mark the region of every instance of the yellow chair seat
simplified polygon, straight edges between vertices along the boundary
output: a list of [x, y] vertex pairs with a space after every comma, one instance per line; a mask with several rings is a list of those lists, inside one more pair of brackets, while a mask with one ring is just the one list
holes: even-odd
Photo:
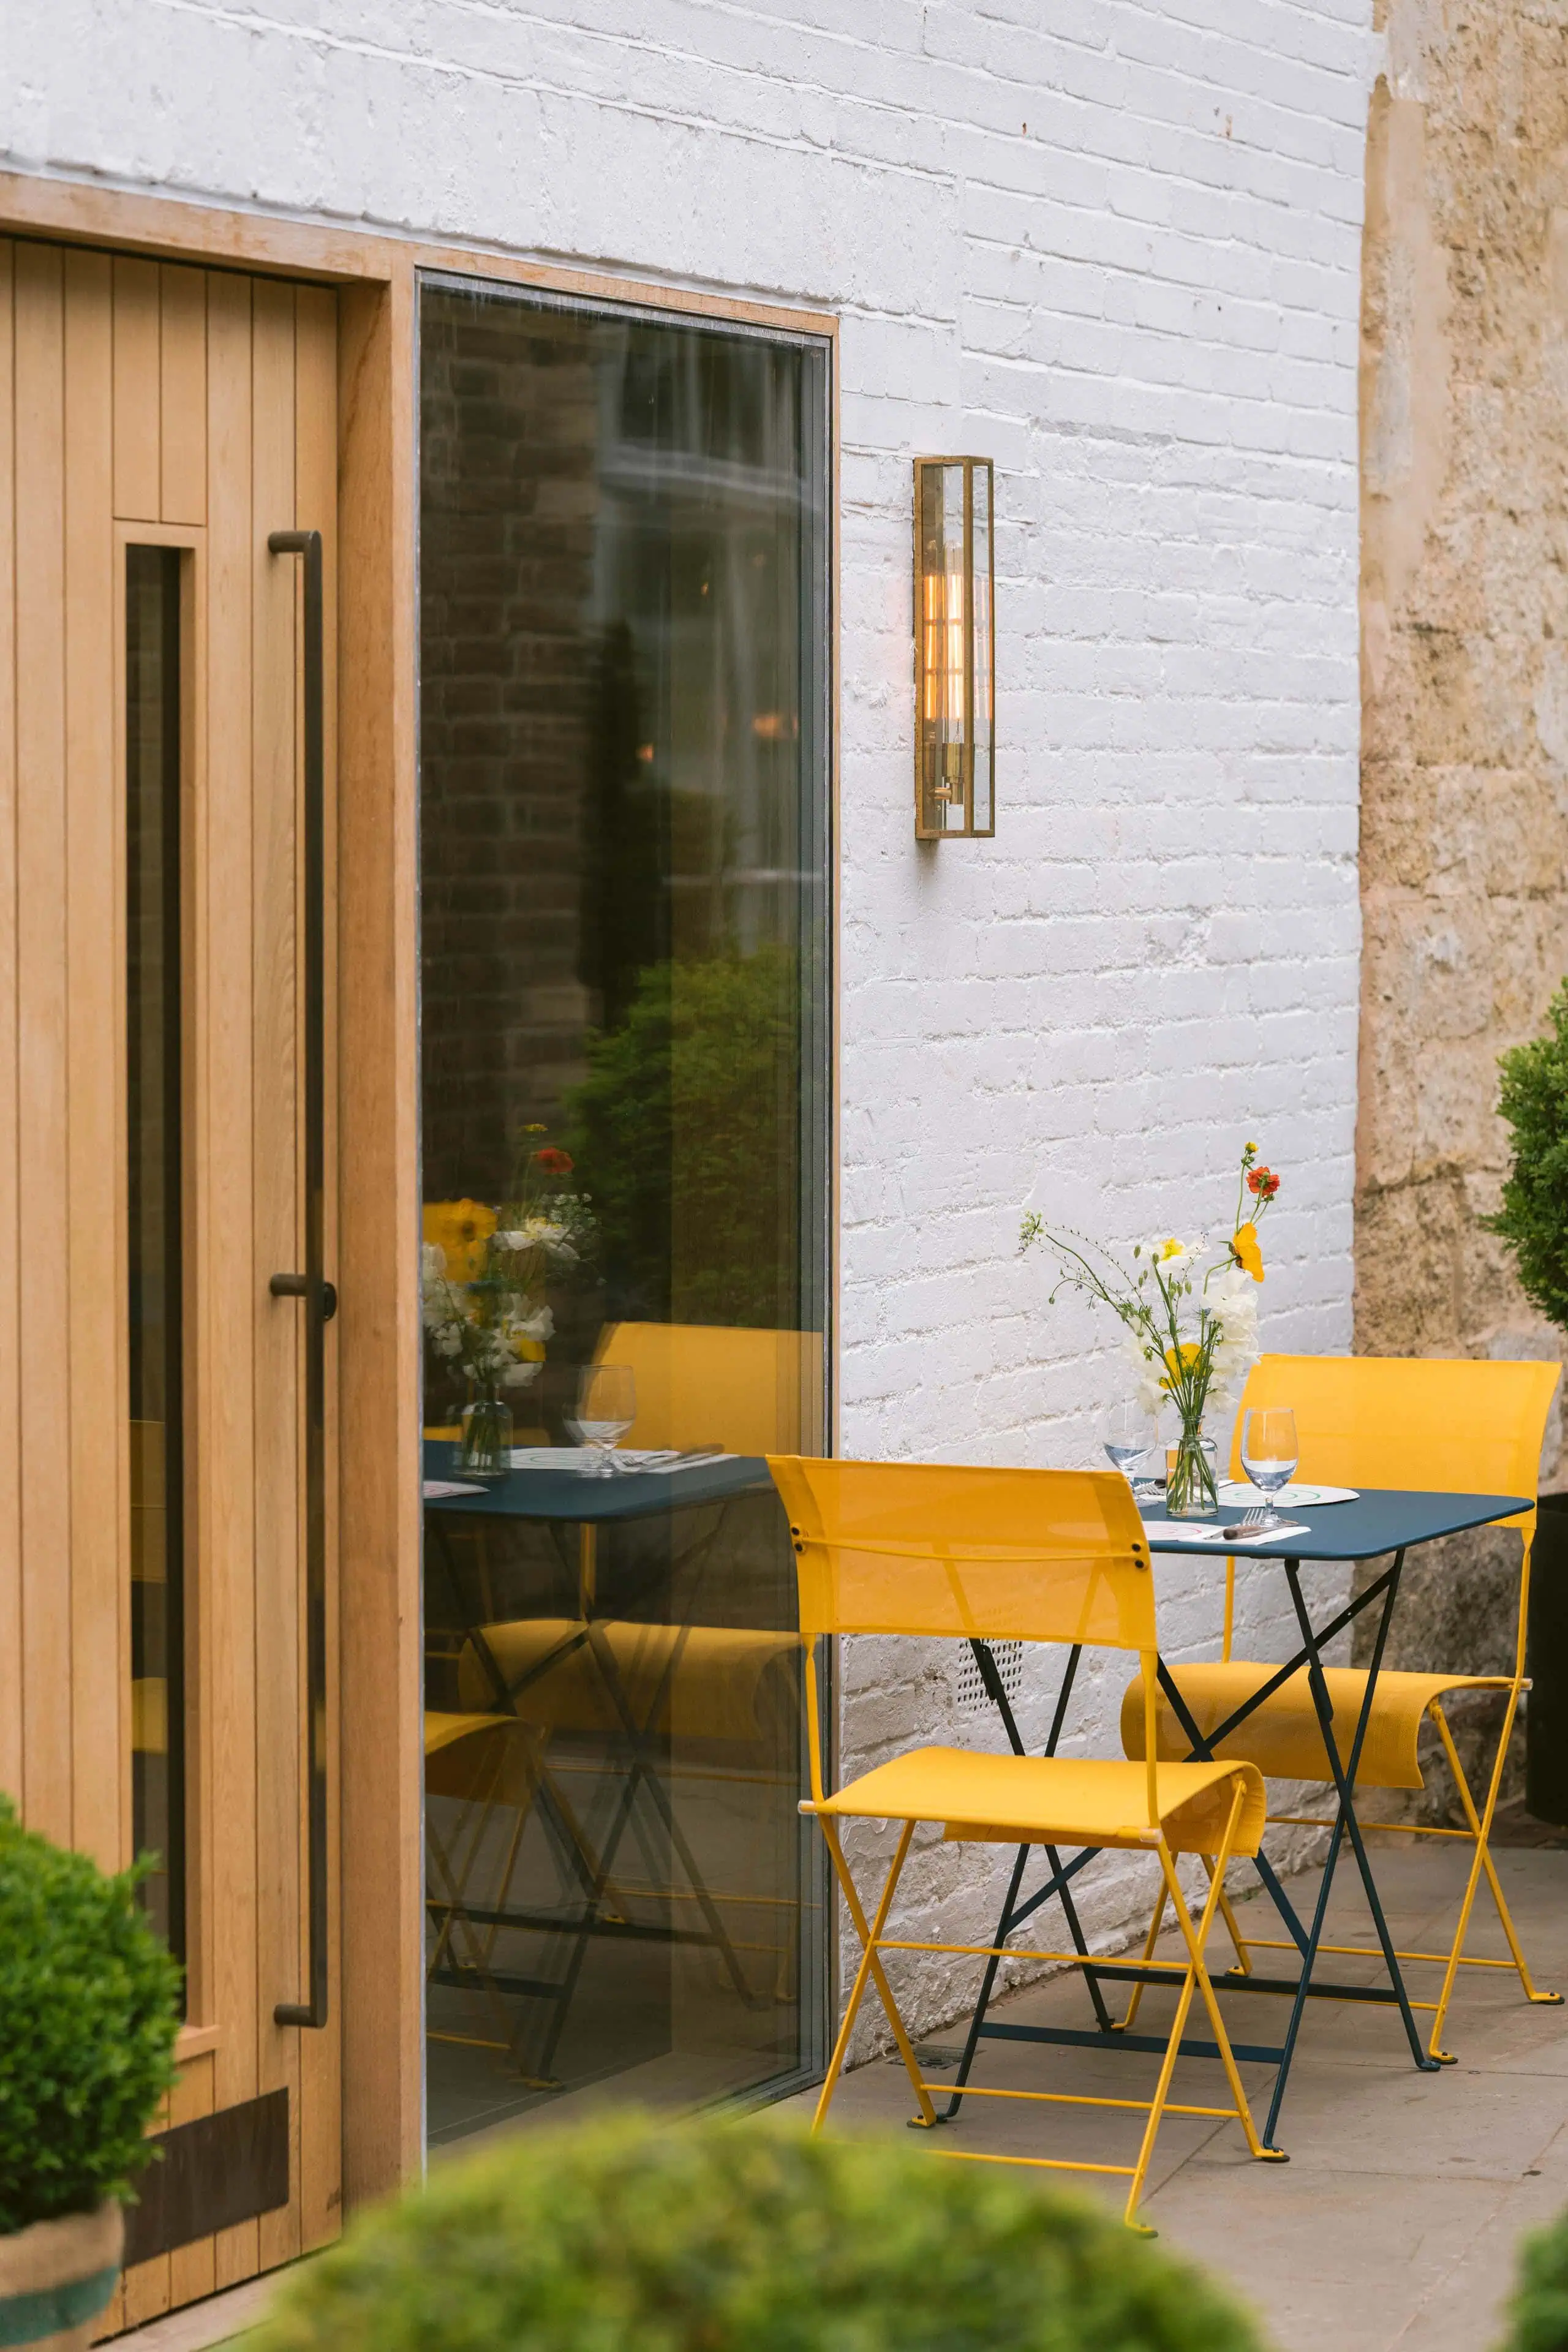
[[[1510, 1689], [1512, 1678], [1387, 1671], [1380, 1674], [1357, 1773], [1357, 1787], [1419, 1790], [1424, 1781], [1417, 1758], [1417, 1732], [1429, 1706], [1447, 1693], [1462, 1689]], [[1333, 1776], [1303, 1666], [1219, 1745], [1218, 1758], [1248, 1761], [1266, 1776], [1324, 1782]], [[1173, 1667], [1172, 1677], [1205, 1738], [1279, 1669], [1267, 1664], [1233, 1660]], [[1327, 1668], [1324, 1673], [1332, 1708], [1335, 1742], [1342, 1763], [1347, 1763], [1368, 1679], [1360, 1668]], [[1121, 1742], [1128, 1759], [1142, 1760], [1144, 1750], [1142, 1685], [1136, 1678], [1125, 1691], [1121, 1709]], [[1163, 1691], [1158, 1699], [1157, 1759], [1184, 1759], [1192, 1746]]]
[[[1155, 1847], [1159, 1833], [1149, 1824], [1147, 1780], [1142, 1766], [1109, 1759], [1018, 1757], [928, 1746], [893, 1759], [805, 1810], [832, 1815], [943, 1822], [946, 1838], [967, 1841], [1099, 1847]], [[1173, 1763], [1157, 1773], [1161, 1826], [1172, 1852], [1215, 1853], [1221, 1844], [1238, 1781], [1247, 1794], [1231, 1851], [1254, 1854], [1265, 1822], [1266, 1801], [1261, 1776], [1249, 1763]]]

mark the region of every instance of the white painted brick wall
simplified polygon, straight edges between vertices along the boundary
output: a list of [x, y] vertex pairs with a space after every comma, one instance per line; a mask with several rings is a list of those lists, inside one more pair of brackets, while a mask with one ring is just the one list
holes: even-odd
[[[842, 1445], [872, 1455], [1049, 1463], [1089, 1458], [1097, 1410], [1121, 1384], [1106, 1323], [1072, 1300], [1047, 1309], [1048, 1268], [1014, 1250], [1024, 1202], [1113, 1238], [1226, 1212], [1235, 1155], [1248, 1134], [1285, 1174], [1264, 1307], [1268, 1345], [1349, 1347], [1357, 986], [1356, 372], [1363, 130], [1373, 60], [1370, 0], [6, 0], [0, 145], [9, 167], [79, 175], [831, 307], [842, 322]], [[999, 829], [994, 843], [918, 848], [911, 838], [908, 457], [916, 449], [987, 452], [997, 461]], [[842, 1746], [847, 1768], [938, 1726], [951, 1706], [952, 1664], [861, 1643], [844, 1659]], [[979, 1936], [1007, 1858], [923, 1849], [900, 1917]], [[1198, 1651], [1217, 1633], [1215, 1570], [1165, 1575], [1173, 1645]], [[1285, 1636], [1276, 1579], [1252, 1571], [1238, 1647], [1275, 1654]], [[1097, 1933], [1118, 1935], [1143, 1896], [1126, 1866], [1083, 1892]], [[1079, 1752], [1110, 1743], [1120, 1675], [1100, 1674], [1074, 1718]], [[927, 2025], [952, 2014], [969, 1977], [931, 1967], [913, 2007]], [[1042, 1737], [1057, 1668], [1032, 1668], [1024, 1721]]]

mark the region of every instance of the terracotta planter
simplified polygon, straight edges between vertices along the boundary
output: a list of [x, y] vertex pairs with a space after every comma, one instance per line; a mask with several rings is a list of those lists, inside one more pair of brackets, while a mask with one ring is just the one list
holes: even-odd
[[97, 2320], [110, 2299], [119, 2278], [123, 2241], [122, 2208], [110, 2200], [91, 2212], [36, 2223], [18, 2232], [0, 2237], [0, 2347], [31, 2347], [41, 2352], [87, 2352]]

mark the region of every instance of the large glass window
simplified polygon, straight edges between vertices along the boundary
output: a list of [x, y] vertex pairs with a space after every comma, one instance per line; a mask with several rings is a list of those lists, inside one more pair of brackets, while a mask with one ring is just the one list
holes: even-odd
[[826, 1321], [827, 383], [822, 344], [435, 280], [422, 300], [421, 648], [428, 2129], [448, 2140], [598, 2085], [676, 2104], [782, 2085], [817, 2063], [826, 1930], [816, 1858], [795, 1811], [805, 1769], [792, 1552], [763, 1455], [825, 1446]]

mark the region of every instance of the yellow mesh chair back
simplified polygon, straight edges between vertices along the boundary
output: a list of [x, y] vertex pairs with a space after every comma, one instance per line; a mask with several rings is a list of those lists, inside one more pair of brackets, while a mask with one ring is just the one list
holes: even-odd
[[[1294, 1407], [1300, 1454], [1299, 1476], [1313, 1483], [1459, 1493], [1536, 1495], [1545, 1424], [1560, 1368], [1534, 1361], [1277, 1355], [1262, 1356], [1250, 1373], [1237, 1423], [1232, 1475], [1241, 1478], [1240, 1444], [1245, 1412], [1260, 1405], [1288, 1404]], [[1534, 1510], [1503, 1523], [1532, 1532]]]
[[871, 1464], [795, 1457], [769, 1462], [796, 1538], [802, 1633], [874, 1633], [1068, 1643], [1151, 1652], [1155, 1648], [1154, 1593], [1147, 1539], [1127, 1482], [1117, 1475], [1084, 1472]]
[[636, 1380], [637, 1419], [625, 1442], [632, 1448], [721, 1446], [730, 1453], [752, 1455], [792, 1452], [816, 1442], [820, 1424], [822, 1339], [820, 1333], [733, 1327], [626, 1322], [605, 1326], [595, 1352], [595, 1361], [629, 1365]]

